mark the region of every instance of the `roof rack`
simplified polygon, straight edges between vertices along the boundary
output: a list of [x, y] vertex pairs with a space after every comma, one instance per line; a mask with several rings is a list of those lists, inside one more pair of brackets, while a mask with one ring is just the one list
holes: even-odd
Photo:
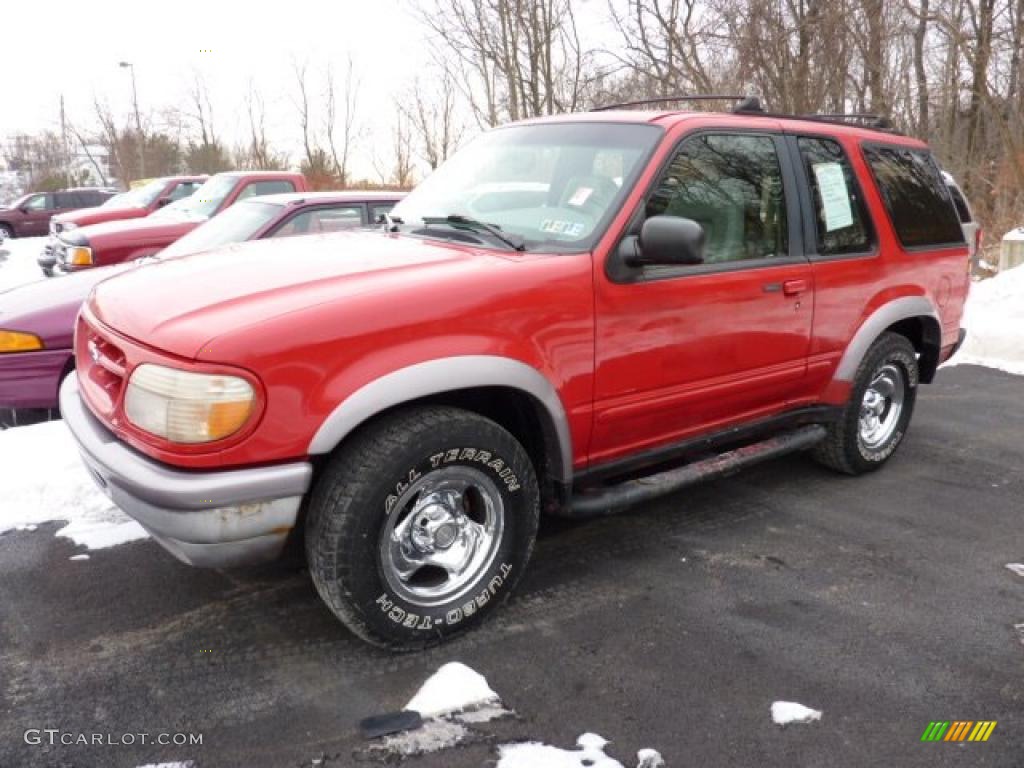
[[887, 117], [872, 113], [817, 113], [800, 115], [797, 118], [824, 122], [843, 123], [858, 122], [871, 129], [897, 133], [891, 120]]
[[649, 99], [603, 105], [592, 109], [594, 112], [670, 103], [679, 102], [712, 101], [731, 101], [736, 103], [732, 110], [734, 112], [763, 112], [759, 99], [753, 96], [743, 95], [713, 94], [681, 94]]

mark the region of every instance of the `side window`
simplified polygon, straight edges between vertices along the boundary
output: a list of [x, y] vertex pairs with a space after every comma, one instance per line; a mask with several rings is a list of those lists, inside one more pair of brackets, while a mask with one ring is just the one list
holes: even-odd
[[893, 146], [865, 145], [864, 153], [873, 173], [893, 225], [903, 246], [908, 248], [957, 244], [964, 243], [963, 233], [946, 185], [934, 160], [928, 152]]
[[253, 182], [247, 185], [241, 192], [237, 200], [240, 201], [248, 198], [265, 195], [283, 193], [290, 193], [295, 191], [293, 182], [286, 180], [268, 180]]
[[77, 193], [69, 192], [59, 192], [54, 194], [55, 200], [55, 208], [61, 210], [71, 209], [83, 207], [84, 203], [80, 201]]
[[25, 208], [30, 211], [42, 211], [51, 209], [53, 207], [50, 199], [53, 196], [46, 194], [40, 194], [29, 199], [24, 205]]
[[775, 143], [772, 137], [741, 134], [704, 134], [684, 141], [647, 203], [646, 216], [669, 215], [692, 219], [703, 226], [706, 238], [705, 262], [712, 264], [789, 255], [788, 226], [781, 168]]
[[191, 196], [201, 184], [200, 182], [182, 182], [175, 186], [169, 196], [171, 202], [177, 201]]
[[369, 209], [369, 223], [373, 225], [379, 222], [385, 213], [389, 213], [395, 205], [394, 201], [393, 202], [383, 203], [370, 204]]
[[854, 172], [839, 142], [828, 139], [801, 137], [797, 141], [811, 191], [816, 218], [817, 252], [822, 255], [836, 255], [862, 253], [870, 250], [872, 243], [871, 231], [865, 223], [868, 219]]
[[295, 215], [273, 233], [270, 237], [275, 238], [306, 234], [314, 234], [332, 232], [361, 227], [363, 223], [363, 214], [361, 206], [347, 206], [331, 208], [319, 208], [306, 211]]

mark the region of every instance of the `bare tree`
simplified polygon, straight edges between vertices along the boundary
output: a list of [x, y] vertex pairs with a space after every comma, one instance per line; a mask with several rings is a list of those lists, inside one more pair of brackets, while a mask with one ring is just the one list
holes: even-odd
[[337, 94], [332, 67], [329, 63], [326, 69], [325, 106], [324, 130], [334, 167], [334, 171], [341, 186], [346, 187], [349, 181], [349, 162], [357, 136], [356, 119], [356, 109], [359, 84], [354, 75], [353, 63], [350, 56], [347, 64], [341, 97], [342, 107], [340, 135], [335, 139], [338, 120], [336, 112]]
[[457, 83], [480, 126], [493, 126], [503, 121], [576, 110], [586, 103], [590, 58], [580, 42], [571, 0], [431, 0], [422, 10], [421, 17], [443, 45], [448, 58], [458, 75]]
[[407, 97], [397, 102], [396, 107], [408, 123], [410, 132], [415, 134], [420, 157], [433, 170], [446, 160], [459, 144], [465, 129], [456, 117], [456, 89], [452, 75], [448, 67], [444, 65], [441, 76], [425, 81], [418, 79]]

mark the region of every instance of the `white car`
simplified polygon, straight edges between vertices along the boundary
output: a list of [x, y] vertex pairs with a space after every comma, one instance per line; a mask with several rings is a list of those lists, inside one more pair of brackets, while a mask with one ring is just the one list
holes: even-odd
[[953, 176], [944, 170], [942, 174], [949, 189], [960, 220], [962, 229], [969, 248], [971, 269], [972, 273], [976, 270], [979, 264], [980, 255], [983, 238], [983, 231], [975, 216], [965, 196]]

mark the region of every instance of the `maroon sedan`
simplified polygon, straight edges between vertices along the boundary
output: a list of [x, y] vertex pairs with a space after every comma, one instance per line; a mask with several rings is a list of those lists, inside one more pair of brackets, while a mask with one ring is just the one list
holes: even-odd
[[[58, 388], [63, 377], [73, 369], [72, 342], [74, 322], [83, 301], [99, 281], [139, 267], [141, 263], [131, 262], [90, 270], [24, 285], [0, 294], [0, 428], [37, 421], [56, 415]], [[271, 195], [239, 202], [164, 249], [156, 258], [164, 259], [208, 250], [225, 244], [247, 240], [332, 232], [373, 224], [404, 195], [396, 192], [350, 191]]]

